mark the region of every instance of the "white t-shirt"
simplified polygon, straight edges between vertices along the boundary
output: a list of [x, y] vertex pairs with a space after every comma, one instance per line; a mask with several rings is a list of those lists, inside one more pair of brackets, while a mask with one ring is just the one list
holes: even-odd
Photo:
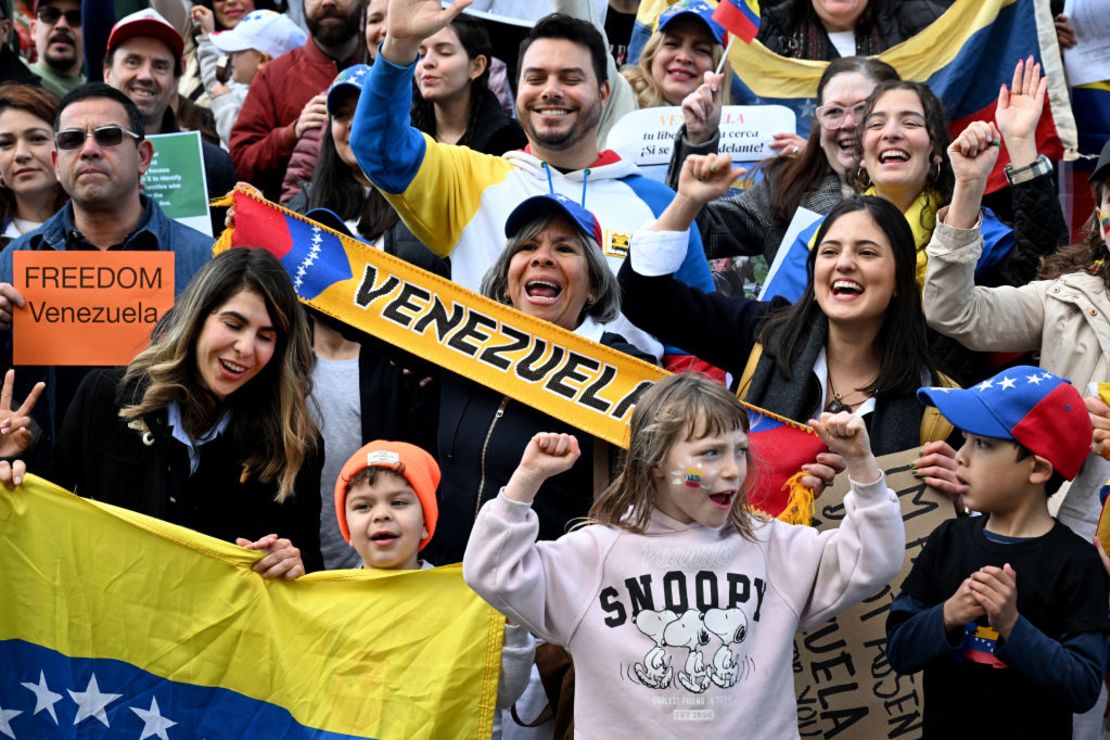
[[854, 31], [827, 32], [827, 35], [841, 57], [857, 56], [855, 32]]

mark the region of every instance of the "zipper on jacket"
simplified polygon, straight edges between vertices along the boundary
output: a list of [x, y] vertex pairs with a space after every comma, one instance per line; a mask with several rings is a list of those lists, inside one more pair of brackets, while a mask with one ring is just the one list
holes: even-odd
[[480, 469], [480, 478], [476, 496], [475, 519], [476, 519], [481, 506], [481, 497], [484, 489], [486, 476], [486, 459], [488, 447], [494, 430], [498, 421], [503, 415], [509, 401], [509, 399], [506, 395], [501, 401], [496, 411], [493, 419], [487, 431], [483, 444], [481, 452]]

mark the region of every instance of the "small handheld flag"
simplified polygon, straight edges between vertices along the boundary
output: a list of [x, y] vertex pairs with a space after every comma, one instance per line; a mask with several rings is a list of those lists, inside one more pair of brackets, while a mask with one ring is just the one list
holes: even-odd
[[758, 0], [721, 0], [713, 14], [713, 20], [727, 29], [729, 33], [749, 44], [754, 41], [758, 33], [760, 25], [760, 10]]

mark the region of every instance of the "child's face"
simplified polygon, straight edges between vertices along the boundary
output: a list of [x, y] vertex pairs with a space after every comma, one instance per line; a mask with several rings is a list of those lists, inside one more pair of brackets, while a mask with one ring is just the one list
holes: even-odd
[[250, 85], [258, 71], [263, 59], [263, 54], [253, 49], [235, 52], [230, 55], [231, 76], [233, 81], [246, 85]]
[[748, 437], [742, 430], [738, 429], [722, 435], [708, 436], [676, 442], [668, 451], [661, 465], [655, 470], [656, 486], [655, 506], [663, 513], [684, 524], [696, 522], [708, 527], [719, 527], [724, 525], [744, 483], [747, 467]]
[[965, 432], [965, 443], [956, 453], [957, 477], [970, 488], [963, 498], [966, 506], [975, 511], [986, 513], [1002, 513], [1020, 505], [1023, 500], [1022, 492], [1026, 489], [1034, 460], [1033, 455], [1021, 461], [1017, 459], [1017, 448], [1012, 441], [974, 435]]
[[419, 542], [427, 536], [422, 509], [415, 493], [402, 476], [380, 474], [373, 484], [359, 483], [349, 489], [345, 505], [351, 545], [359, 554], [366, 568], [411, 570], [418, 568]]

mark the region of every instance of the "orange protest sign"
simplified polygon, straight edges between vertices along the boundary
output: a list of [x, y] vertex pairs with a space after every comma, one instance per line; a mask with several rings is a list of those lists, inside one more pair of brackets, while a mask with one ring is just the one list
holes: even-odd
[[26, 301], [24, 308], [13, 312], [13, 362], [18, 365], [80, 365], [107, 366], [128, 364], [137, 352], [148, 344], [155, 324], [174, 303], [174, 254], [168, 251], [18, 251], [13, 254], [14, 285]]

